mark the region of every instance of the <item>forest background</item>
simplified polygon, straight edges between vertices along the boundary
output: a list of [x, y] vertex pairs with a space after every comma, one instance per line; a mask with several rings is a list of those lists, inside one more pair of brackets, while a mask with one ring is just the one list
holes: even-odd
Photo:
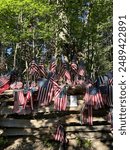
[[78, 61], [83, 60], [88, 74], [93, 80], [98, 75], [104, 74], [110, 70], [112, 70], [113, 60], [113, 42], [112, 44], [113, 22], [112, 15], [113, 5], [112, 0], [0, 0], [0, 74], [3, 74], [17, 68], [21, 76], [26, 77], [26, 70], [30, 62], [34, 59], [38, 63], [43, 62], [46, 67], [48, 67], [51, 57], [54, 56], [56, 57], [58, 62], [62, 54], [65, 56], [69, 64], [72, 60], [75, 57]]

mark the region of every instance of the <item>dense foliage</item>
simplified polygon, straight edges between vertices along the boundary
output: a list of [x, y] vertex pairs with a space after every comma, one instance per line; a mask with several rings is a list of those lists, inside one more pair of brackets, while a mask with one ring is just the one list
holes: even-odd
[[46, 65], [52, 55], [56, 55], [58, 59], [63, 53], [67, 58], [70, 63], [76, 53], [77, 60], [83, 59], [85, 63], [89, 75], [95, 77], [95, 73], [102, 74], [107, 71], [112, 69], [113, 54], [112, 41], [112, 0], [1, 0], [0, 3], [0, 73], [6, 70], [9, 71], [17, 67], [22, 73], [25, 69], [27, 64], [34, 58], [39, 62], [41, 58], [46, 57]]

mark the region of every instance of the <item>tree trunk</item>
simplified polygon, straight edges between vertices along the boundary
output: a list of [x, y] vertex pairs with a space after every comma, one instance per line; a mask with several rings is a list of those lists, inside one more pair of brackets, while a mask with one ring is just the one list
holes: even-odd
[[16, 46], [14, 52], [13, 67], [13, 69], [16, 68], [16, 62], [17, 52], [19, 44], [20, 43], [16, 43]]

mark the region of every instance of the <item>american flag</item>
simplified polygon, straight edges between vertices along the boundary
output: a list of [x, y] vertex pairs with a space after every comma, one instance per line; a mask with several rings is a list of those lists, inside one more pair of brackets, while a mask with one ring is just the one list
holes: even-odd
[[13, 96], [14, 94], [14, 108], [13, 108], [15, 112], [19, 113], [17, 112], [19, 112], [19, 107], [20, 105], [23, 109], [24, 108], [25, 100], [25, 99], [24, 95], [23, 90], [15, 90]]
[[93, 106], [93, 107], [97, 109], [97, 108], [101, 108], [104, 104], [102, 98], [102, 96], [100, 90], [95, 87], [91, 87], [89, 93], [90, 97], [89, 95], [89, 102], [88, 103]]
[[40, 72], [39, 67], [35, 62], [34, 60], [33, 60], [30, 65], [29, 70], [29, 74], [31, 74], [31, 75], [36, 77], [37, 78], [41, 76]]
[[47, 82], [46, 80], [42, 87], [39, 88], [37, 100], [39, 101], [39, 105], [47, 105], [52, 101], [53, 95], [54, 93], [57, 97], [60, 92], [60, 88], [58, 84], [54, 81], [54, 74], [50, 75], [52, 74], [47, 75], [49, 76]]
[[66, 110], [67, 102], [67, 95], [65, 87], [63, 87], [61, 91], [62, 92], [60, 92], [58, 97], [54, 99], [54, 109], [59, 111]]
[[67, 81], [68, 80], [70, 83], [71, 81], [71, 77], [70, 73], [67, 69], [67, 63], [65, 61], [63, 64], [62, 62], [60, 69], [59, 68], [58, 80], [61, 78], [65, 77]]
[[59, 141], [63, 143], [66, 141], [65, 132], [63, 125], [61, 125], [61, 124], [57, 126], [56, 132], [54, 136], [54, 140]]
[[[92, 105], [87, 105], [85, 102], [84, 105], [81, 111], [81, 124], [87, 124], [88, 122], [89, 125], [93, 125], [93, 120], [92, 109]], [[88, 114], [87, 112], [88, 110]]]
[[40, 71], [42, 76], [46, 77], [47, 75], [47, 73], [43, 64], [39, 64], [38, 68], [39, 66], [39, 71]]
[[85, 76], [85, 66], [83, 62], [84, 61], [80, 61], [79, 63], [78, 70], [78, 75], [83, 76]]
[[4, 86], [5, 84], [9, 82], [10, 77], [8, 76], [1, 76], [0, 79], [0, 87]]
[[77, 65], [73, 60], [71, 64], [71, 69], [76, 73], [78, 74], [78, 66]]
[[[52, 98], [56, 99], [59, 95], [61, 90], [61, 88], [54, 80], [53, 83], [53, 88], [54, 91], [53, 94], [54, 92], [53, 96], [55, 97]], [[52, 80], [53, 80], [53, 79], [52, 78]]]
[[54, 56], [53, 56], [50, 63], [49, 71], [51, 72], [55, 72], [56, 70], [56, 60]]
[[37, 100], [39, 101], [39, 105], [43, 106], [50, 105], [48, 104], [52, 101], [53, 91], [53, 83], [49, 80], [47, 80], [42, 87], [39, 88], [38, 93]]
[[27, 104], [27, 102], [29, 102], [30, 100], [31, 104], [31, 108], [33, 111], [33, 103], [32, 98], [32, 94], [31, 90], [28, 90], [25, 98], [24, 107], [23, 105], [24, 108], [24, 110]]

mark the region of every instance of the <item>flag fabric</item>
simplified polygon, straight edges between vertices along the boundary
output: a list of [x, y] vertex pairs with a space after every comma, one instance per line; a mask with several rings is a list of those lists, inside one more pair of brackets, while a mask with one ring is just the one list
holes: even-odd
[[35, 78], [39, 78], [41, 75], [40, 73], [39, 66], [35, 63], [34, 59], [29, 66], [29, 74], [35, 77]]
[[11, 77], [7, 76], [0, 76], [0, 88], [9, 82], [9, 78]]
[[48, 104], [52, 101], [54, 93], [55, 93], [55, 96], [59, 96], [58, 95], [60, 91], [60, 88], [58, 84], [55, 82], [54, 78], [55, 74], [50, 72], [48, 75], [48, 78], [47, 79], [39, 89], [37, 99], [39, 101], [39, 105], [43, 106], [50, 105]]
[[53, 92], [53, 83], [49, 80], [47, 80], [42, 87], [39, 88], [38, 93], [37, 99], [39, 103], [40, 106], [45, 106], [49, 105], [52, 100]]
[[63, 111], [66, 110], [67, 102], [67, 93], [65, 87], [63, 87], [59, 94], [59, 96], [54, 99], [54, 109], [59, 111]]
[[0, 94], [7, 90], [7, 88], [8, 90], [10, 86], [9, 83], [7, 83], [1, 87], [0, 88]]
[[56, 70], [56, 60], [54, 56], [53, 56], [50, 63], [49, 71], [51, 72], [55, 72]]
[[20, 81], [16, 82], [15, 82], [10, 85], [10, 88], [13, 89], [22, 89], [23, 87], [23, 83]]
[[24, 95], [23, 90], [14, 90], [14, 95], [13, 93], [14, 99], [14, 109], [13, 107], [14, 112], [19, 113], [23, 108], [24, 110], [25, 99]]
[[38, 67], [40, 72], [42, 76], [46, 77], [47, 75], [47, 73], [43, 64], [39, 64], [39, 66]]
[[27, 104], [27, 102], [29, 102], [30, 100], [31, 106], [32, 111], [33, 109], [33, 105], [32, 94], [31, 90], [28, 90], [26, 94], [25, 100], [23, 108], [25, 109], [25, 108]]
[[89, 87], [89, 95], [90, 95], [88, 103], [94, 107], [96, 109], [100, 108], [104, 105], [101, 94], [100, 90], [95, 87], [91, 87], [90, 89]]
[[93, 125], [93, 118], [92, 109], [93, 109], [92, 105], [87, 105], [85, 102], [81, 111], [81, 124], [87, 124], [88, 122], [89, 125]]
[[61, 87], [54, 81], [53, 82], [53, 88], [54, 92], [53, 90], [54, 95], [53, 93], [53, 99], [55, 100], [59, 95], [61, 91]]
[[0, 76], [0, 94], [4, 92], [5, 90], [9, 89], [10, 80], [10, 76], [4, 75], [5, 76]]
[[82, 76], [83, 77], [84, 77], [86, 72], [85, 71], [85, 66], [83, 61], [81, 59], [78, 66], [78, 75]]
[[64, 78], [65, 76], [66, 81], [71, 82], [71, 76], [69, 70], [67, 68], [67, 62], [63, 59], [63, 55], [62, 57], [62, 62], [59, 68], [60, 68], [59, 71], [57, 79], [59, 80], [60, 78]]
[[59, 124], [61, 125], [58, 125], [56, 131], [54, 135], [54, 140], [56, 141], [60, 141], [61, 143], [65, 143], [66, 141], [65, 131], [63, 125]]
[[[88, 113], [88, 117], [87, 122], [90, 124], [88, 125], [93, 125], [93, 121], [92, 117], [93, 119], [92, 113], [92, 109], [96, 109], [100, 108], [104, 106], [104, 104], [101, 93], [99, 89], [95, 87], [90, 84], [88, 87], [87, 85], [86, 92], [83, 99], [84, 99], [85, 105], [87, 107]], [[82, 118], [86, 115], [82, 114], [83, 117]]]
[[76, 73], [78, 74], [78, 66], [77, 65], [73, 60], [71, 64], [71, 69]]

